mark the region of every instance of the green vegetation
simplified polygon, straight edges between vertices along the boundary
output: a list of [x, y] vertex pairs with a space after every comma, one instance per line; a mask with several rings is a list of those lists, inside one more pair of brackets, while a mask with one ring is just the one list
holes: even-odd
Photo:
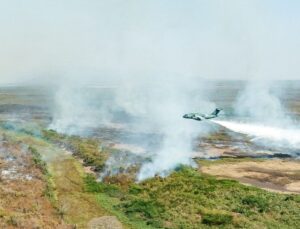
[[85, 191], [96, 195], [97, 203], [103, 208], [111, 214], [116, 216], [123, 224], [129, 228], [147, 229], [151, 229], [156, 228], [148, 224], [142, 219], [136, 219], [132, 220], [119, 206], [127, 193], [122, 190], [121, 186], [108, 184], [101, 182], [97, 182], [93, 175], [88, 174], [85, 178]]
[[124, 212], [117, 207], [120, 203], [120, 199], [116, 198], [109, 197], [107, 194], [103, 193], [95, 193], [98, 205], [105, 209], [109, 212], [109, 214], [116, 216], [122, 223], [125, 228], [145, 229], [152, 229], [156, 228], [150, 225], [147, 225], [145, 221], [136, 219], [137, 220], [133, 220], [128, 217]]
[[89, 192], [98, 192], [105, 193], [109, 196], [112, 197], [116, 197], [121, 198], [123, 197], [122, 194], [123, 194], [120, 187], [118, 185], [112, 184], [106, 184], [101, 182], [97, 182], [94, 177], [94, 176], [89, 174], [85, 177], [86, 191]]
[[[225, 179], [218, 179], [187, 167], [181, 167], [166, 178], [156, 177], [136, 184], [131, 177], [126, 177], [126, 174], [107, 178], [102, 182], [97, 182], [93, 175], [85, 175], [80, 163], [70, 155], [57, 161], [50, 162], [50, 170], [53, 175], [58, 201], [62, 205], [59, 209], [62, 218], [67, 222], [82, 227], [92, 218], [104, 215], [115, 215], [123, 224], [125, 228], [239, 228], [298, 228], [300, 220], [300, 195], [287, 195], [272, 193], [256, 188], [242, 185], [236, 181]], [[99, 142], [93, 139], [62, 135], [50, 130], [51, 131], [43, 131], [42, 139], [38, 140], [34, 136], [18, 138], [35, 147], [30, 147], [36, 166], [43, 170], [44, 164], [38, 152], [47, 153], [48, 148], [53, 153], [59, 155], [60, 149], [53, 144], [69, 149], [77, 156], [84, 159], [85, 165], [97, 166], [98, 170], [102, 168], [107, 157], [111, 152], [107, 149], [98, 149]], [[251, 160], [247, 158], [243, 159], [225, 159], [218, 161], [199, 161], [199, 163], [232, 163], [238, 160]], [[53, 149], [48, 147], [52, 144]], [[85, 209], [83, 214], [82, 209]]]
[[[122, 223], [133, 228], [199, 228], [216, 227], [231, 228], [235, 227], [248, 228], [280, 227], [282, 228], [297, 227], [300, 213], [300, 201], [293, 195], [286, 195], [271, 193], [252, 187], [248, 187], [240, 184], [236, 181], [224, 179], [220, 180], [208, 175], [202, 174], [190, 168], [183, 167], [166, 178], [155, 177], [139, 184], [134, 183], [132, 177], [123, 174], [107, 178], [102, 182], [97, 182], [92, 175], [87, 175], [84, 179], [86, 192], [95, 194], [100, 205], [112, 214], [117, 216]], [[95, 166], [99, 171], [103, 168], [105, 161], [110, 153], [109, 149], [100, 150], [96, 140], [71, 136], [62, 135], [51, 130], [42, 132], [45, 140], [66, 147], [79, 157], [84, 159], [86, 165]], [[200, 160], [198, 164], [231, 163], [253, 160], [249, 158], [235, 159], [228, 159], [214, 161], [206, 161]]]
[[41, 170], [44, 175], [48, 174], [47, 166], [45, 162], [42, 160], [41, 156], [38, 152], [37, 149], [31, 146], [29, 148], [30, 153], [31, 151], [33, 161], [36, 166]]
[[83, 138], [76, 136], [71, 136], [60, 134], [53, 130], [43, 130], [42, 135], [44, 139], [58, 145], [63, 146], [72, 152], [76, 156], [84, 160], [84, 166], [93, 166], [95, 171], [100, 171], [104, 168], [106, 160], [108, 156], [108, 151], [106, 148], [100, 149], [99, 146], [100, 143], [96, 140], [88, 138]]
[[[182, 167], [179, 171], [172, 173], [169, 177], [163, 178], [156, 177], [138, 184], [134, 183], [129, 184], [129, 188], [123, 188], [117, 185], [101, 183], [96, 182], [92, 176], [87, 176], [85, 180], [86, 186], [86, 191], [97, 193], [101, 198], [114, 199], [114, 204], [111, 208], [116, 214], [125, 214], [127, 219], [131, 222], [139, 222], [143, 221], [149, 226], [156, 228], [200, 228], [213, 227], [232, 228], [236, 227], [241, 228], [298, 228], [300, 220], [300, 199], [298, 195], [287, 195], [272, 193], [252, 187], [242, 185], [235, 181], [225, 179], [223, 180], [217, 179], [211, 176], [202, 174], [190, 168]], [[111, 187], [118, 192], [116, 196]]]
[[44, 195], [48, 197], [50, 201], [54, 204], [54, 203], [56, 199], [52, 177], [48, 170], [46, 162], [43, 161], [40, 154], [37, 150], [37, 149], [31, 146], [29, 148], [30, 153], [31, 151], [33, 161], [36, 166], [41, 170], [44, 176], [44, 180], [46, 181], [46, 187], [44, 193]]
[[214, 210], [216, 211], [210, 211], [201, 213], [203, 214], [202, 219], [202, 223], [208, 225], [222, 225], [231, 224], [233, 220], [233, 216], [229, 213], [224, 212]]
[[70, 154], [63, 159], [64, 160], [59, 160], [49, 163], [49, 169], [51, 172], [55, 186], [55, 192], [58, 200], [57, 205], [58, 212], [61, 218], [67, 223], [72, 225], [76, 225], [76, 228], [86, 228], [86, 224], [92, 219], [98, 217], [104, 216], [109, 214], [101, 207], [103, 206], [97, 204], [96, 196], [92, 193], [84, 191], [85, 187], [84, 176], [84, 171], [80, 163], [74, 158]]
[[251, 161], [260, 162], [267, 160], [268, 159], [258, 158], [245, 157], [243, 158], [223, 158], [211, 160], [203, 159], [197, 159], [196, 162], [201, 166], [206, 166], [222, 164], [233, 164], [241, 162], [247, 162]]

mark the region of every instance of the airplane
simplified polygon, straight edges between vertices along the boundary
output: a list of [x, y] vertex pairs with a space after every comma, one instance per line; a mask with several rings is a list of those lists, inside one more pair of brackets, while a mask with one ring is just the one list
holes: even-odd
[[202, 121], [208, 119], [212, 119], [218, 117], [218, 115], [222, 109], [216, 108], [215, 111], [210, 114], [193, 113], [185, 114], [183, 117], [183, 118], [188, 119], [193, 119], [197, 121]]

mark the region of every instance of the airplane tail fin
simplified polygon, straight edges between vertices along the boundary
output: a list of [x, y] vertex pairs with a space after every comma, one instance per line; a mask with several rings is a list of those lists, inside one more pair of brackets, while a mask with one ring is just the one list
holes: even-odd
[[220, 112], [222, 109], [216, 108], [214, 112], [213, 111], [211, 115], [213, 115], [217, 116]]

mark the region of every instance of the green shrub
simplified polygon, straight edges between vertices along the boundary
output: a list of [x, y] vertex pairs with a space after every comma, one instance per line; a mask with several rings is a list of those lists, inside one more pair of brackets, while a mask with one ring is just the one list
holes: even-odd
[[105, 184], [104, 187], [104, 193], [105, 193], [111, 197], [113, 197], [122, 198], [123, 196], [123, 194], [119, 186], [111, 184]]
[[45, 197], [46, 196], [51, 202], [54, 202], [56, 199], [55, 190], [51, 174], [49, 172], [46, 176], [46, 180], [47, 182], [46, 187], [43, 193]]
[[65, 136], [56, 132], [57, 131], [53, 130], [49, 129], [51, 130], [43, 130], [42, 133], [43, 138], [50, 141], [58, 141], [64, 138]]
[[216, 213], [210, 212], [212, 213], [207, 213], [202, 216], [202, 222], [203, 224], [212, 225], [220, 225], [231, 224], [233, 220], [233, 216], [229, 214], [225, 213]]
[[31, 151], [33, 161], [36, 166], [41, 170], [44, 175], [47, 175], [48, 173], [47, 167], [46, 163], [42, 160], [41, 156], [38, 151], [34, 148], [30, 146], [29, 149], [30, 153]]
[[300, 195], [291, 195], [287, 196], [284, 200], [287, 201], [294, 201], [298, 203], [300, 203]]
[[269, 208], [269, 203], [265, 196], [251, 195], [249, 195], [242, 199], [242, 203], [245, 205], [247, 205], [251, 208], [255, 208], [260, 212], [266, 212]]
[[131, 215], [140, 215], [146, 218], [147, 219], [153, 219], [159, 216], [159, 214], [163, 212], [164, 210], [163, 206], [154, 201], [138, 199], [136, 199], [123, 204], [122, 206], [126, 214]]
[[89, 192], [104, 192], [104, 187], [102, 183], [96, 181], [95, 177], [93, 175], [89, 174], [87, 174], [87, 175], [84, 179], [86, 191]]
[[89, 174], [84, 178], [85, 184], [85, 188], [87, 192], [104, 193], [111, 197], [116, 197], [121, 198], [123, 197], [123, 193], [120, 188], [119, 186], [112, 184], [106, 184], [102, 182], [97, 182], [94, 176]]
[[134, 184], [130, 186], [129, 189], [129, 194], [136, 195], [140, 194], [143, 190], [142, 187], [138, 186], [140, 185]]
[[48, 170], [46, 162], [43, 161], [40, 154], [34, 147], [30, 146], [29, 149], [32, 155], [32, 159], [35, 165], [40, 169], [44, 176], [43, 178], [46, 182], [46, 186], [44, 192], [43, 191], [44, 196], [49, 197], [47, 198], [51, 201], [55, 201], [55, 198], [54, 185], [52, 181], [52, 177]]
[[69, 136], [62, 134], [60, 134], [53, 130], [43, 130], [43, 138], [55, 144], [62, 145], [68, 149], [73, 152], [73, 154], [83, 159], [85, 166], [93, 166], [94, 170], [98, 172], [102, 171], [105, 165], [105, 160], [106, 162], [107, 156], [104, 150], [100, 150], [99, 148], [99, 144], [100, 144], [97, 140], [93, 139], [86, 138], [82, 138], [78, 136]]

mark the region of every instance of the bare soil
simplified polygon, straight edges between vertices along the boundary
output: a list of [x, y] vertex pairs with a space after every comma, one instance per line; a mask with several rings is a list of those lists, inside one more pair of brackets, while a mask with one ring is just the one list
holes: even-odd
[[251, 185], [271, 191], [290, 193], [300, 193], [300, 160], [295, 160], [270, 159], [268, 160], [250, 161], [230, 163], [213, 164], [201, 167], [201, 171], [205, 173], [221, 177], [227, 178], [231, 178], [239, 181], [242, 183]]
[[123, 228], [122, 225], [115, 216], [102, 216], [104, 217], [95, 218], [91, 220], [88, 224], [88, 228], [91, 229], [121, 229]]

